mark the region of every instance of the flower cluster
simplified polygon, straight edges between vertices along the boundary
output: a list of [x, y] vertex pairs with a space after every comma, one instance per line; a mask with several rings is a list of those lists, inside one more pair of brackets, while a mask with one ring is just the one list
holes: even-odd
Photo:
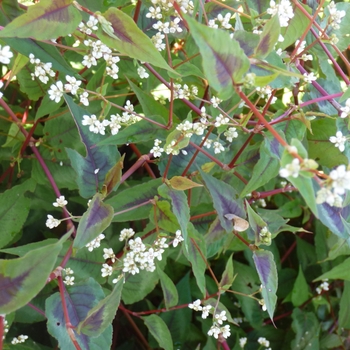
[[334, 146], [338, 148], [339, 148], [340, 152], [343, 152], [345, 149], [345, 144], [347, 140], [347, 137], [343, 135], [341, 131], [337, 131], [335, 136], [332, 136], [329, 138], [330, 142], [335, 144]]
[[261, 229], [259, 234], [260, 238], [260, 243], [266, 245], [270, 245], [271, 243], [271, 232], [269, 232], [268, 227], [267, 228], [266, 226]]
[[95, 16], [90, 16], [88, 22], [87, 20], [86, 24], [83, 22], [80, 23], [79, 26], [80, 31], [88, 35], [91, 35], [94, 30], [95, 32], [98, 28], [97, 24], [99, 23], [97, 18], [93, 17]]
[[12, 339], [11, 344], [16, 345], [14, 344], [24, 343], [28, 338], [28, 336], [26, 335], [20, 335], [17, 337], [13, 338], [13, 341]]
[[340, 116], [341, 118], [345, 118], [349, 116], [350, 114], [350, 99], [347, 99], [345, 103], [345, 107], [340, 108], [340, 109], [342, 112]]
[[292, 6], [289, 0], [281, 0], [279, 4], [276, 4], [275, 1], [271, 0], [270, 3], [270, 8], [267, 9], [267, 13], [273, 16], [277, 14], [279, 18], [281, 28], [282, 27], [287, 27], [288, 25], [289, 20], [294, 17], [293, 7]]
[[52, 67], [52, 62], [44, 63], [39, 60], [41, 59], [35, 58], [34, 54], [30, 53], [29, 55], [30, 63], [35, 65], [34, 72], [35, 73], [31, 73], [32, 80], [35, 80], [35, 78], [38, 78], [42, 83], [47, 84], [49, 80], [49, 77], [53, 77], [55, 76], [55, 72], [51, 69]]
[[329, 291], [329, 286], [328, 279], [324, 279], [320, 285], [316, 288], [316, 292], [321, 295], [322, 291]]
[[[61, 222], [60, 220], [56, 219], [51, 215], [47, 215], [46, 226], [51, 229], [52, 229], [58, 226]], [[56, 198], [56, 201], [52, 203], [54, 207], [65, 207], [68, 203], [68, 202], [63, 195], [58, 198]]]
[[164, 153], [164, 149], [159, 145], [163, 142], [161, 140], [157, 139], [154, 140], [154, 145], [152, 149], [151, 148], [150, 153], [152, 153], [154, 157], [160, 157], [162, 153], [163, 151]]
[[[232, 17], [233, 17], [231, 13], [226, 13], [226, 15], [224, 17], [222, 14], [218, 14], [217, 18], [209, 20], [208, 25], [209, 27], [217, 29], [217, 28], [226, 29], [231, 29], [232, 27], [233, 26], [229, 23]], [[218, 25], [216, 22], [217, 20], [219, 23]]]
[[63, 281], [66, 285], [74, 285], [74, 281], [75, 277], [69, 275], [73, 275], [74, 271], [70, 268], [66, 268], [63, 270], [65, 273], [65, 277]]
[[140, 237], [128, 240], [129, 252], [125, 256], [123, 260], [123, 272], [128, 272], [134, 275], [140, 272], [140, 269], [152, 272], [155, 270], [155, 264], [154, 262], [156, 258], [160, 261], [162, 260], [162, 254], [164, 253], [164, 249], [168, 248], [168, 244], [166, 244], [166, 238], [158, 238], [151, 247], [147, 247], [142, 241]]
[[[264, 337], [259, 337], [258, 339], [258, 343], [261, 345], [266, 347], [267, 348], [269, 348], [270, 344], [270, 342]], [[268, 350], [270, 349], [266, 349]]]
[[90, 252], [99, 247], [100, 247], [100, 243], [105, 237], [105, 235], [104, 234], [100, 234], [99, 236], [87, 244], [86, 246]]
[[181, 230], [177, 230], [175, 233], [175, 237], [173, 241], [173, 246], [174, 248], [177, 247], [180, 242], [184, 241], [184, 237], [183, 239]]
[[191, 85], [191, 87], [188, 87], [187, 83], [182, 86], [181, 84], [174, 84], [174, 99], [186, 99], [188, 100], [193, 99], [197, 96], [198, 92], [198, 88], [194, 85]]
[[[207, 334], [210, 336], [214, 336], [217, 340], [220, 334], [223, 338], [228, 338], [231, 334], [229, 325], [227, 325], [223, 326], [223, 322], [227, 320], [226, 311], [223, 310], [218, 314], [215, 313], [213, 317], [213, 324], [209, 330]], [[188, 304], [188, 307], [196, 311], [201, 311], [202, 313], [202, 318], [205, 319], [208, 317], [211, 310], [214, 309], [212, 305], [208, 304], [208, 305], [201, 306], [201, 301], [202, 300], [198, 299], [192, 303]]]
[[13, 53], [10, 51], [10, 47], [8, 46], [4, 46], [3, 48], [0, 44], [0, 63], [4, 64], [8, 64], [10, 63], [10, 59], [13, 57]]
[[[269, 100], [272, 94], [272, 90], [270, 86], [267, 86], [263, 87], [256, 87], [256, 91], [260, 98], [264, 98], [267, 102]], [[277, 98], [277, 97], [273, 96], [271, 100], [271, 104], [273, 104], [276, 102]]]
[[342, 19], [346, 14], [346, 12], [344, 10], [338, 11], [334, 2], [335, 1], [331, 1], [331, 2], [327, 7], [329, 11], [330, 14], [329, 19], [329, 25], [334, 29], [338, 29], [340, 28], [339, 24], [340, 24]]

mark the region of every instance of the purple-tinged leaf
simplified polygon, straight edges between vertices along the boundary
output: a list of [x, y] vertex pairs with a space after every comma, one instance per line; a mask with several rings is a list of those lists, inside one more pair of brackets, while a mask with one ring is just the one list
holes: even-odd
[[276, 293], [278, 285], [278, 279], [277, 270], [273, 255], [270, 251], [260, 250], [256, 250], [253, 254], [253, 259], [262, 285], [262, 289], [261, 293], [265, 302], [266, 307], [269, 315], [272, 321], [277, 299]]
[[190, 209], [189, 209], [187, 197], [183, 191], [175, 190], [170, 188], [167, 184], [163, 184], [163, 185], [159, 187], [158, 191], [159, 195], [163, 197], [171, 200], [173, 212], [177, 219], [180, 226], [185, 245], [186, 250], [188, 250], [188, 246], [189, 242], [188, 241], [187, 226], [190, 220]]
[[186, 257], [191, 264], [191, 267], [196, 280], [197, 285], [200, 290], [204, 296], [206, 292], [206, 285], [205, 278], [206, 264], [203, 259], [206, 259], [207, 254], [206, 253], [206, 246], [204, 241], [201, 236], [195, 229], [191, 223], [189, 223], [188, 228], [189, 242], [188, 246], [188, 250], [183, 247], [183, 252]]
[[71, 232], [69, 232], [56, 243], [32, 250], [20, 258], [9, 260], [0, 260], [0, 314], [8, 314], [22, 307], [32, 300], [40, 291], [45, 285], [50, 274], [54, 268], [59, 252], [61, 251], [63, 242], [70, 236]]
[[200, 24], [190, 17], [186, 15], [184, 15], [190, 29], [191, 35], [199, 48], [203, 62], [203, 69], [211, 87], [218, 91], [220, 98], [225, 100], [233, 94], [233, 85], [242, 82], [244, 74], [248, 71], [250, 64], [248, 59], [241, 48], [239, 44], [235, 39], [231, 39], [229, 33], [219, 29], [208, 28], [207, 26]]
[[226, 265], [225, 270], [222, 275], [222, 277], [220, 283], [220, 287], [224, 290], [230, 289], [234, 280], [234, 276], [233, 259], [233, 254], [231, 254], [231, 255], [228, 259]]
[[212, 223], [211, 224], [208, 231], [206, 232], [205, 237], [206, 244], [209, 245], [223, 238], [227, 233], [223, 227], [222, 226], [218, 217], [217, 215], [216, 217]]
[[33, 38], [39, 40], [48, 40], [62, 36], [65, 36], [73, 32], [77, 27], [81, 21], [81, 14], [76, 8], [72, 6], [72, 0], [41, 0], [40, 3], [28, 7], [28, 11], [15, 19], [6, 26], [0, 33], [0, 37]]
[[162, 292], [163, 290], [164, 301], [166, 308], [169, 309], [169, 308], [177, 305], [179, 297], [177, 290], [175, 285], [171, 279], [160, 267], [159, 265], [156, 270], [161, 284]]
[[124, 154], [118, 162], [107, 172], [102, 191], [104, 196], [105, 197], [109, 195], [112, 191], [116, 190], [116, 185], [120, 183], [120, 181], [122, 174], [123, 165], [125, 154]]
[[[133, 221], [148, 218], [152, 205], [149, 201], [153, 199], [158, 194], [157, 189], [161, 184], [163, 179], [160, 178], [151, 180], [140, 185], [136, 185], [121, 192], [109, 199], [104, 202], [110, 204], [114, 209], [115, 215], [113, 219], [114, 222], [118, 222]], [[146, 203], [145, 206], [141, 204]]]
[[112, 322], [114, 318], [120, 303], [121, 294], [124, 284], [124, 279], [120, 279], [115, 286], [111, 293], [107, 297], [103, 299], [95, 306], [90, 310], [84, 320], [80, 322], [77, 328], [77, 332], [85, 334], [90, 336], [95, 337], [101, 334]]
[[279, 16], [273, 16], [264, 26], [263, 32], [261, 33], [260, 37], [260, 41], [256, 48], [255, 53], [256, 57], [263, 58], [265, 57], [273, 50], [276, 43], [279, 37], [280, 31], [280, 27]]
[[[87, 316], [90, 310], [100, 301], [105, 297], [101, 286], [91, 278], [87, 280], [76, 284], [67, 288], [64, 292], [69, 318], [73, 327], [77, 327]], [[55, 293], [46, 300], [46, 304], [45, 313], [48, 319], [47, 326], [49, 333], [58, 340], [60, 349], [71, 350], [76, 349], [70, 339], [67, 332], [66, 323], [63, 312], [62, 303], [59, 293]], [[103, 349], [110, 349], [112, 341], [112, 326], [110, 324], [95, 337], [90, 337], [83, 333], [79, 334], [74, 328], [74, 334], [81, 349], [98, 350]]]
[[164, 321], [158, 316], [154, 314], [153, 315], [142, 317], [149, 331], [156, 340], [158, 343], [160, 348], [168, 350], [172, 350], [173, 348], [173, 341], [169, 330], [168, 327]]
[[165, 230], [170, 232], [174, 232], [179, 228], [179, 224], [177, 219], [172, 210], [169, 202], [165, 200], [158, 200], [156, 203], [156, 213], [155, 215], [152, 211], [150, 214], [150, 219], [153, 224], [155, 219], [156, 220], [159, 227]]
[[242, 30], [238, 30], [234, 32], [234, 39], [237, 41], [244, 52], [246, 56], [251, 56], [253, 53], [259, 42], [259, 35], [255, 34]]
[[102, 202], [103, 197], [101, 193], [97, 193], [90, 202], [88, 210], [84, 214], [80, 220], [73, 246], [73, 248], [80, 249], [97, 237], [100, 234], [109, 226], [112, 220], [113, 216], [113, 208], [109, 205]]
[[149, 37], [139, 29], [133, 19], [123, 12], [116, 8], [110, 7], [102, 16], [108, 21], [109, 21], [114, 31], [113, 36], [110, 35], [101, 29], [97, 31], [97, 35], [100, 40], [109, 47], [117, 50], [123, 54], [141, 61], [148, 62], [156, 66], [173, 72], [173, 73], [177, 74], [166, 62], [162, 56], [153, 44]]
[[230, 185], [209, 175], [200, 170], [201, 175], [206, 186], [209, 191], [212, 198], [214, 207], [216, 209], [221, 225], [226, 231], [231, 233], [233, 230], [233, 222], [225, 217], [226, 214], [233, 214], [241, 218], [247, 217], [243, 208], [243, 199], [236, 199], [237, 193]]
[[105, 146], [95, 146], [103, 137], [102, 135], [96, 134], [89, 131], [89, 127], [82, 125], [83, 115], [90, 115], [86, 111], [74, 103], [71, 97], [67, 95], [64, 96], [72, 116], [76, 124], [82, 141], [86, 149], [86, 157], [81, 156], [76, 150], [66, 149], [68, 155], [71, 161], [73, 167], [77, 174], [77, 182], [81, 196], [85, 198], [89, 198], [99, 191], [100, 187], [104, 182], [107, 174], [120, 158], [120, 155], [116, 147], [111, 145]]

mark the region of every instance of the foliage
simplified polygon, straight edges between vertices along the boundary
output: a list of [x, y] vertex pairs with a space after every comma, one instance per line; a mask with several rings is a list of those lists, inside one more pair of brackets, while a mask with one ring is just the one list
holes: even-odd
[[52, 349], [243, 349], [348, 348], [350, 279], [347, 269], [350, 264], [350, 158], [349, 133], [350, 103], [348, 45], [349, 4], [345, 2], [251, 1], [184, 1], [58, 0], [22, 1], [2, 0], [0, 8], [0, 59], [2, 76], [0, 84], [0, 168], [0, 349]]

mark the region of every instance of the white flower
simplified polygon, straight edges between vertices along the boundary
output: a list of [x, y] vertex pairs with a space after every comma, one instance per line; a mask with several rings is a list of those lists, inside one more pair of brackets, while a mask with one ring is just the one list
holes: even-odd
[[48, 89], [49, 98], [57, 103], [59, 103], [63, 94], [63, 84], [61, 81], [57, 81], [56, 84], [52, 84], [49, 90]]
[[58, 207], [63, 207], [67, 205], [68, 203], [64, 196], [61, 196], [55, 200], [57, 201], [53, 203], [53, 206]]
[[324, 187], [317, 192], [316, 201], [317, 204], [321, 204], [325, 202], [331, 206], [338, 207], [342, 207], [343, 198], [339, 196], [339, 195], [332, 192], [328, 189]]
[[201, 301], [202, 300], [198, 299], [196, 300], [192, 303], [189, 303], [188, 306], [189, 308], [194, 310], [196, 311], [200, 311], [202, 310]]
[[230, 127], [224, 134], [224, 136], [226, 136], [227, 141], [232, 142], [233, 140], [233, 138], [237, 138], [238, 137], [238, 133], [236, 132], [236, 128], [232, 127]]
[[345, 143], [347, 140], [348, 139], [344, 136], [343, 135], [341, 131], [337, 131], [336, 134], [336, 136], [332, 136], [329, 138], [330, 142], [334, 143], [335, 145], [335, 147], [339, 148], [339, 149], [342, 153], [345, 149]]
[[316, 290], [318, 294], [322, 294], [321, 293], [323, 290], [325, 291], [328, 291], [329, 289], [329, 285], [328, 281], [327, 283], [328, 279], [322, 280], [322, 283], [320, 284], [321, 285], [317, 287]]
[[294, 177], [294, 178], [298, 177], [300, 169], [300, 162], [298, 158], [294, 158], [292, 162], [292, 163], [286, 165], [285, 168], [280, 169], [279, 174], [282, 177], [286, 178], [290, 176]]
[[214, 142], [213, 145], [214, 153], [217, 154], [218, 154], [224, 151], [225, 149], [221, 144], [220, 142]]
[[52, 229], [58, 226], [61, 222], [60, 220], [56, 219], [51, 215], [47, 215], [47, 219], [48, 218], [46, 222], [46, 226], [51, 229]]
[[221, 329], [216, 325], [214, 323], [214, 326], [213, 324], [207, 334], [210, 336], [214, 336], [214, 338], [218, 339], [219, 334], [221, 333]]
[[64, 269], [64, 270], [66, 274], [66, 275], [70, 275], [74, 273], [74, 271], [70, 268], [68, 267]]
[[27, 338], [28, 340], [28, 336], [26, 335], [20, 335], [16, 338], [17, 337], [13, 338], [13, 341], [12, 339], [11, 344], [16, 345], [14, 344], [24, 343]]
[[331, 27], [335, 28], [333, 29], [338, 29], [340, 28], [339, 24], [340, 24], [342, 19], [346, 14], [345, 10], [337, 11], [334, 1], [330, 1], [332, 2], [327, 6], [330, 13], [329, 23]]
[[155, 46], [159, 52], [164, 50], [166, 46], [164, 42], [163, 44], [163, 40], [165, 37], [165, 35], [159, 32], [151, 38], [152, 41]]
[[227, 319], [226, 315], [226, 311], [224, 310], [219, 314], [215, 314], [214, 317], [215, 321], [219, 324], [222, 325], [224, 320], [225, 322]]
[[335, 194], [337, 194], [341, 195], [345, 194], [345, 190], [349, 190], [350, 188], [350, 171], [347, 171], [345, 165], [340, 165], [335, 169], [330, 172], [330, 178], [333, 180], [331, 185]]
[[204, 319], [206, 319], [209, 315], [210, 310], [213, 308], [211, 305], [205, 305], [207, 306], [203, 306], [202, 309], [202, 313], [201, 317]]
[[219, 126], [228, 124], [230, 120], [228, 119], [230, 118], [225, 117], [221, 114], [214, 119], [216, 120], [214, 124], [216, 126], [214, 127], [219, 127]]
[[80, 96], [79, 99], [80, 97], [80, 101], [83, 105], [88, 106], [89, 106], [89, 102], [88, 97], [89, 96], [88, 92], [84, 91]]
[[215, 108], [219, 107], [218, 106], [222, 101], [222, 100], [214, 96], [213, 96], [210, 101], [211, 101], [213, 107]]
[[138, 268], [136, 263], [134, 260], [135, 253], [131, 251], [127, 253], [123, 261], [123, 272], [129, 272], [133, 275], [136, 275], [134, 274], [139, 273], [139, 268]]
[[95, 16], [90, 16], [88, 21], [86, 23], [87, 27], [91, 28], [93, 30], [97, 30], [98, 28], [97, 24], [99, 23], [97, 18], [93, 17]]
[[221, 27], [227, 29], [229, 29], [233, 26], [228, 22], [231, 20], [232, 14], [230, 13], [228, 13], [224, 16], [223, 16], [220, 14], [218, 14], [217, 19], [220, 23]]
[[271, 0], [270, 3], [270, 8], [267, 9], [267, 13], [272, 15], [273, 16], [277, 13], [279, 18], [281, 28], [282, 27], [287, 27], [288, 25], [289, 20], [294, 17], [293, 8], [289, 0], [280, 0], [280, 4], [276, 4], [275, 1]]
[[131, 228], [127, 229], [123, 229], [120, 233], [120, 235], [119, 240], [121, 241], [126, 240], [133, 236], [135, 233], [135, 231]]
[[350, 115], [350, 99], [347, 99], [345, 103], [345, 107], [340, 108], [340, 109], [342, 112], [340, 117], [343, 118], [345, 118]]
[[10, 63], [10, 59], [13, 57], [13, 53], [10, 51], [10, 47], [8, 46], [4, 46], [2, 49], [0, 44], [0, 62], [4, 64], [8, 64]]
[[160, 147], [160, 144], [163, 142], [157, 139], [155, 139], [153, 148], [150, 151], [150, 153], [152, 153], [154, 157], [160, 157], [162, 153], [163, 151], [164, 153], [164, 149]]
[[266, 347], [269, 347], [270, 344], [268, 340], [264, 337], [259, 337], [258, 339], [258, 343]]
[[134, 238], [136, 239], [130, 239], [128, 243], [129, 243], [130, 250], [131, 250], [136, 253], [143, 252], [147, 249], [146, 248], [145, 244], [143, 244], [142, 239], [139, 237]]
[[94, 133], [98, 133], [97, 122], [98, 121], [96, 115], [90, 115], [92, 116], [85, 115], [83, 116], [82, 125], [87, 126], [89, 126], [89, 130]]
[[74, 285], [74, 281], [75, 277], [73, 276], [65, 276], [65, 279], [62, 281], [67, 285]]
[[309, 73], [304, 73], [303, 76], [304, 76], [304, 80], [308, 83], [312, 83], [312, 82], [317, 80], [317, 78], [312, 71], [311, 73], [307, 74]]
[[141, 79], [144, 79], [149, 77], [149, 75], [145, 69], [144, 67], [139, 67], [137, 70], [137, 72]]
[[239, 344], [241, 348], [245, 348], [243, 347], [245, 346], [247, 342], [247, 338], [245, 337], [243, 337], [239, 339]]
[[181, 230], [177, 230], [175, 233], [176, 236], [173, 242], [173, 246], [174, 248], [177, 247], [178, 243], [182, 242], [183, 240], [184, 242], [184, 238], [182, 236]]
[[120, 123], [121, 119], [120, 115], [118, 114], [116, 115], [111, 115], [110, 118], [111, 119], [109, 124], [110, 130], [111, 128], [111, 133], [112, 135], [116, 135], [121, 127]]
[[161, 9], [159, 6], [155, 8], [150, 6], [149, 11], [146, 15], [146, 18], [159, 19], [161, 19], [162, 18]]
[[78, 80], [77, 81], [75, 77], [73, 77], [66, 75], [66, 79], [68, 82], [68, 84], [65, 84], [64, 87], [66, 91], [72, 93], [70, 94], [76, 95], [77, 93], [77, 91], [82, 82]]
[[220, 332], [225, 339], [226, 339], [231, 335], [230, 330], [230, 326], [228, 325], [226, 325], [220, 328]]
[[106, 259], [111, 259], [112, 263], [114, 263], [116, 259], [115, 255], [112, 248], [104, 248], [103, 250], [104, 252], [103, 257], [106, 261]]
[[101, 270], [102, 277], [104, 277], [111, 276], [113, 272], [113, 268], [107, 264], [102, 264], [103, 268]]
[[87, 244], [86, 246], [90, 252], [94, 250], [93, 249], [100, 247], [100, 244], [101, 240], [105, 238], [105, 235], [104, 234], [100, 234], [99, 236]]

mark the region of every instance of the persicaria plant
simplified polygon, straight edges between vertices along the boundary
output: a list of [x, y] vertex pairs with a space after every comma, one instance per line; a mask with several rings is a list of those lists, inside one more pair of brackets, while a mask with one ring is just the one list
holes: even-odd
[[0, 8], [1, 115], [0, 238], [0, 350], [5, 349], [196, 349], [347, 349], [349, 327], [350, 209], [350, 148], [349, 144], [350, 92], [349, 34], [350, 6], [348, 2], [269, 0], [256, 1], [120, 0], [48, 0], [24, 1], [2, 0]]

